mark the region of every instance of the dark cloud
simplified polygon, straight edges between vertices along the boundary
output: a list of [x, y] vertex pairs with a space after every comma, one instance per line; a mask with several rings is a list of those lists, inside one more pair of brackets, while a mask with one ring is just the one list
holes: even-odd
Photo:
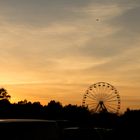
[[126, 12], [124, 12], [121, 16], [115, 17], [116, 18], [112, 19], [111, 24], [113, 25], [122, 27], [124, 33], [125, 32], [130, 34], [134, 34], [133, 35], [137, 33], [140, 33], [140, 29], [138, 28], [140, 24], [140, 17], [139, 15], [140, 11], [140, 7], [138, 6], [135, 7], [131, 9], [126, 10]]
[[12, 24], [22, 24], [36, 26], [45, 26], [53, 22], [60, 22], [63, 20], [72, 21], [73, 18], [76, 18], [75, 19], [82, 16], [73, 12], [73, 8], [76, 9], [85, 6], [91, 2], [91, 0], [70, 0], [72, 1], [66, 0], [38, 0], [7, 0], [3, 1], [1, 0], [0, 3], [0, 7], [1, 11], [0, 12], [0, 16], [4, 18], [2, 19]]
[[34, 26], [47, 26], [47, 25], [52, 23], [53, 22], [58, 22], [67, 21], [73, 22], [73, 20], [76, 20], [82, 18], [84, 18], [88, 15], [84, 15], [84, 13], [75, 12], [74, 9], [78, 10], [77, 11], [81, 8], [88, 8], [86, 7], [92, 4], [98, 4], [107, 5], [107, 3], [112, 4], [116, 3], [121, 5], [122, 3], [122, 1], [109, 0], [102, 1], [104, 0], [4, 0], [0, 0], [0, 10], [1, 8], [0, 14], [1, 20], [3, 20], [11, 24], [29, 25]]

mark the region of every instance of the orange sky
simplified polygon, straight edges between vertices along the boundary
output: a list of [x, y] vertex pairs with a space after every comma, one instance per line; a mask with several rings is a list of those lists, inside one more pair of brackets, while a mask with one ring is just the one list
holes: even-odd
[[[71, 104], [76, 104], [80, 105], [82, 104], [83, 96], [85, 92], [89, 86], [88, 84], [55, 84], [22, 84], [18, 85], [7, 85], [3, 86], [8, 90], [8, 93], [12, 96], [11, 101], [12, 103], [22, 100], [26, 99], [29, 101], [33, 101], [31, 102], [38, 101], [42, 103], [40, 104], [46, 105], [50, 100], [54, 100], [59, 101], [64, 105]], [[133, 86], [129, 87], [125, 86], [118, 86], [117, 89], [121, 98], [121, 111], [125, 111], [127, 107], [131, 108], [132, 109], [138, 109], [140, 106], [140, 99], [139, 92], [140, 88], [138, 87]]]
[[98, 1], [90, 0], [52, 0], [54, 1], [46, 0], [47, 1], [41, 0], [23, 0], [0, 0], [0, 50], [0, 61], [1, 65], [0, 72], [0, 82], [2, 87], [6, 88], [12, 97], [11, 101], [14, 102], [25, 99], [33, 101], [39, 101], [43, 104], [47, 104], [47, 102], [54, 99], [66, 104], [81, 104], [83, 95], [86, 89], [92, 84], [101, 81], [107, 82], [115, 86], [119, 91], [122, 101], [122, 110], [128, 107], [133, 108], [140, 108], [140, 84], [140, 64], [139, 66], [140, 58], [140, 47], [139, 27], [140, 21], [139, 17], [140, 7], [140, 1], [123, 0], [102, 0]]

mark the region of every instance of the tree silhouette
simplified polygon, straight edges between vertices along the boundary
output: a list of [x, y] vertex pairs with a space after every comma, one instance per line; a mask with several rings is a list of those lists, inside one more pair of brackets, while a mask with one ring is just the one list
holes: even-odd
[[1, 88], [0, 89], [0, 100], [4, 100], [3, 99], [9, 100], [11, 97], [6, 90], [7, 89]]
[[18, 104], [20, 105], [24, 105], [31, 104], [31, 102], [26, 100], [25, 98], [23, 101], [19, 101]]
[[57, 102], [53, 100], [51, 101], [50, 101], [46, 107], [45, 108], [45, 109], [47, 113], [48, 118], [55, 119], [60, 119], [62, 114], [62, 111], [63, 107], [60, 102]]

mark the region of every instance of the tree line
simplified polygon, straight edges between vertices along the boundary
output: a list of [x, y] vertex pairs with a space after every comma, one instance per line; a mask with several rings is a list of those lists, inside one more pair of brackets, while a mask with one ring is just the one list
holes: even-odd
[[140, 125], [140, 110], [132, 110], [128, 109], [122, 114], [121, 115], [108, 113], [109, 112], [96, 113], [90, 112], [86, 107], [69, 104], [64, 106], [58, 101], [54, 101], [54, 100], [50, 101], [47, 105], [43, 105], [39, 102], [33, 102], [26, 100], [20, 101], [16, 103], [10, 103], [10, 99], [11, 97], [4, 88], [0, 88], [0, 119], [40, 119], [51, 120], [55, 120], [58, 122], [69, 121], [68, 126], [92, 127], [97, 128], [109, 128], [115, 131], [111, 134], [115, 139], [119, 139], [120, 137], [124, 139], [127, 137], [128, 138], [135, 138], [139, 137], [139, 129], [137, 129]]
[[25, 100], [17, 102], [18, 103], [10, 103], [10, 99], [11, 97], [4, 88], [1, 88], [0, 91], [0, 118], [17, 118], [30, 119], [28, 118], [35, 119], [42, 119], [61, 120], [71, 120], [77, 122], [79, 122], [81, 124], [91, 124], [95, 126], [106, 127], [111, 127], [119, 125], [121, 123], [127, 124], [128, 122], [132, 125], [140, 122], [139, 120], [140, 116], [140, 110], [132, 110], [128, 109], [122, 114], [121, 115], [108, 113], [107, 112], [99, 113], [94, 113], [89, 111], [88, 108], [81, 106], [69, 104], [64, 106], [58, 101], [53, 101], [55, 100], [50, 101], [47, 105], [43, 105], [39, 102], [32, 102], [25, 99]]

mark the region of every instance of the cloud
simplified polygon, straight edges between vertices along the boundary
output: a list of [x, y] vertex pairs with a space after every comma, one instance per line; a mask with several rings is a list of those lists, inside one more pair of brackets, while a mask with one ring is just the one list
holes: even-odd
[[[118, 34], [122, 32], [122, 27], [112, 25], [110, 21], [114, 20], [114, 18], [122, 16], [126, 12], [128, 8], [124, 7], [120, 7], [115, 3], [108, 5], [109, 4], [104, 5], [103, 1], [99, 3], [91, 1], [73, 1], [69, 2], [59, 1], [54, 1], [52, 2], [43, 0], [38, 3], [38, 1], [30, 1], [29, 3], [23, 2], [14, 1], [10, 2], [11, 1], [2, 2], [4, 13], [13, 14], [13, 16], [9, 15], [1, 14], [6, 18], [11, 18], [16, 17], [15, 24], [19, 25], [18, 20], [20, 21], [20, 17], [24, 19], [23, 23], [30, 24], [30, 19], [28, 22], [28, 18], [32, 18], [37, 17], [38, 20], [44, 14], [48, 17], [44, 20], [40, 20], [44, 26], [43, 28], [25, 28], [28, 26], [19, 26], [11, 25], [9, 20], [1, 29], [3, 35], [3, 31], [5, 35], [4, 37], [8, 39], [10, 43], [3, 41], [6, 49], [3, 49], [16, 59], [24, 63], [28, 59], [35, 63], [39, 62], [41, 64], [52, 62], [59, 58], [64, 59], [68, 57], [71, 58], [72, 56], [81, 58], [81, 56], [91, 58], [91, 62], [98, 58], [99, 60], [104, 59], [118, 55], [123, 52], [130, 47], [130, 44], [120, 38], [121, 37], [115, 38], [117, 33]], [[55, 13], [65, 14], [63, 20], [61, 18], [57, 19], [57, 14], [47, 11], [48, 10], [53, 11], [53, 8], [58, 11]], [[16, 13], [9, 11], [5, 12], [5, 7], [8, 7], [8, 9], [12, 10]], [[48, 18], [49, 16], [56, 17], [56, 21]], [[35, 14], [34, 10], [42, 10], [37, 12], [40, 16]], [[96, 20], [96, 17], [100, 19], [98, 23]], [[23, 13], [28, 11], [30, 14]], [[23, 12], [16, 12], [16, 11], [20, 10]], [[36, 23], [41, 25], [40, 21]], [[47, 22], [43, 21], [47, 19]], [[5, 26], [5, 30], [2, 29]]]
[[118, 36], [120, 34], [120, 38], [121, 37], [128, 37], [132, 39], [130, 40], [134, 40], [140, 33], [140, 31], [138, 27], [140, 23], [140, 19], [138, 15], [139, 11], [140, 13], [140, 8], [139, 6], [135, 6], [133, 7], [122, 14], [121, 16], [114, 18], [114, 20], [112, 20], [111, 24], [114, 24], [112, 25], [117, 26], [121, 28], [122, 29], [121, 32], [122, 33], [121, 35], [119, 32]]
[[[13, 1], [9, 3], [3, 2], [6, 8], [7, 5], [9, 9], [15, 11], [21, 10], [23, 13], [14, 13], [14, 15], [18, 21], [20, 17], [26, 20], [24, 22], [30, 24], [26, 18], [26, 16], [30, 18], [35, 17], [40, 18], [38, 15], [34, 14], [34, 10], [40, 9], [41, 11], [38, 12], [39, 16], [45, 13], [46, 16], [52, 16], [56, 17], [56, 21], [47, 18], [47, 23], [42, 20], [40, 21], [44, 24], [43, 28], [35, 27], [37, 28], [25, 28], [28, 26], [17, 26], [10, 24], [10, 22], [2, 26], [1, 30], [1, 34], [5, 33], [2, 41], [1, 39], [1, 44], [4, 44], [5, 48], [1, 45], [1, 47], [4, 53], [0, 53], [5, 57], [9, 55], [8, 59], [12, 57], [12, 58], [18, 62], [18, 66], [21, 61], [21, 65], [34, 70], [41, 69], [48, 69], [60, 67], [64, 62], [71, 66], [71, 68], [76, 66], [79, 67], [78, 63], [81, 58], [89, 62], [86, 62], [86, 68], [89, 63], [89, 68], [93, 62], [93, 68], [96, 60], [103, 62], [109, 59], [121, 55], [130, 47], [130, 42], [127, 42], [119, 37], [115, 38], [117, 34], [122, 32], [122, 27], [112, 25], [110, 21], [123, 15], [130, 8], [126, 7], [119, 7], [118, 4], [112, 4], [94, 3], [89, 5], [90, 1], [84, 2], [86, 1], [78, 2], [80, 1], [72, 2], [68, 2], [60, 1], [60, 3], [53, 1], [54, 2], [46, 1], [41, 1], [39, 4], [37, 0], [33, 3], [31, 0], [28, 5], [26, 2], [27, 1], [20, 3], [16, 1]], [[55, 10], [61, 10], [60, 13], [66, 14], [63, 16], [72, 19], [72, 20], [65, 18], [61, 19], [57, 19], [57, 15], [53, 13], [46, 10], [53, 10], [53, 5]], [[71, 63], [73, 61], [72, 57], [77, 57], [75, 64]], [[81, 61], [81, 66], [85, 66], [85, 62]], [[7, 15], [6, 19], [14, 16]], [[13, 14], [13, 12], [6, 11], [9, 14]], [[99, 17], [99, 23], [95, 20]], [[20, 24], [15, 20], [14, 22], [18, 25]], [[24, 13], [24, 11], [31, 13], [29, 14]], [[102, 63], [100, 66], [105, 67]], [[79, 15], [76, 19], [75, 15]], [[42, 10], [44, 8], [44, 13]], [[7, 44], [7, 39], [9, 40]], [[51, 7], [52, 9], [48, 8]], [[77, 4], [80, 3], [80, 5]]]
[[0, 1], [0, 6], [1, 10], [0, 15], [1, 19], [5, 21], [3, 22], [10, 22], [10, 24], [17, 24], [34, 27], [34, 26], [41, 27], [47, 26], [51, 23], [53, 22], [57, 22], [62, 20], [73, 21], [71, 20], [75, 18], [79, 18], [77, 14], [71, 10], [74, 8], [79, 8], [86, 5], [90, 3], [91, 0], [84, 1], [84, 0], [69, 1], [67, 0], [55, 0], [51, 1], [47, 0], [39, 0], [41, 1], [35, 0], [29, 0], [31, 1], [24, 0], [26, 1], [18, 0], [13, 0], [11, 1], [7, 0], [5, 1]]

